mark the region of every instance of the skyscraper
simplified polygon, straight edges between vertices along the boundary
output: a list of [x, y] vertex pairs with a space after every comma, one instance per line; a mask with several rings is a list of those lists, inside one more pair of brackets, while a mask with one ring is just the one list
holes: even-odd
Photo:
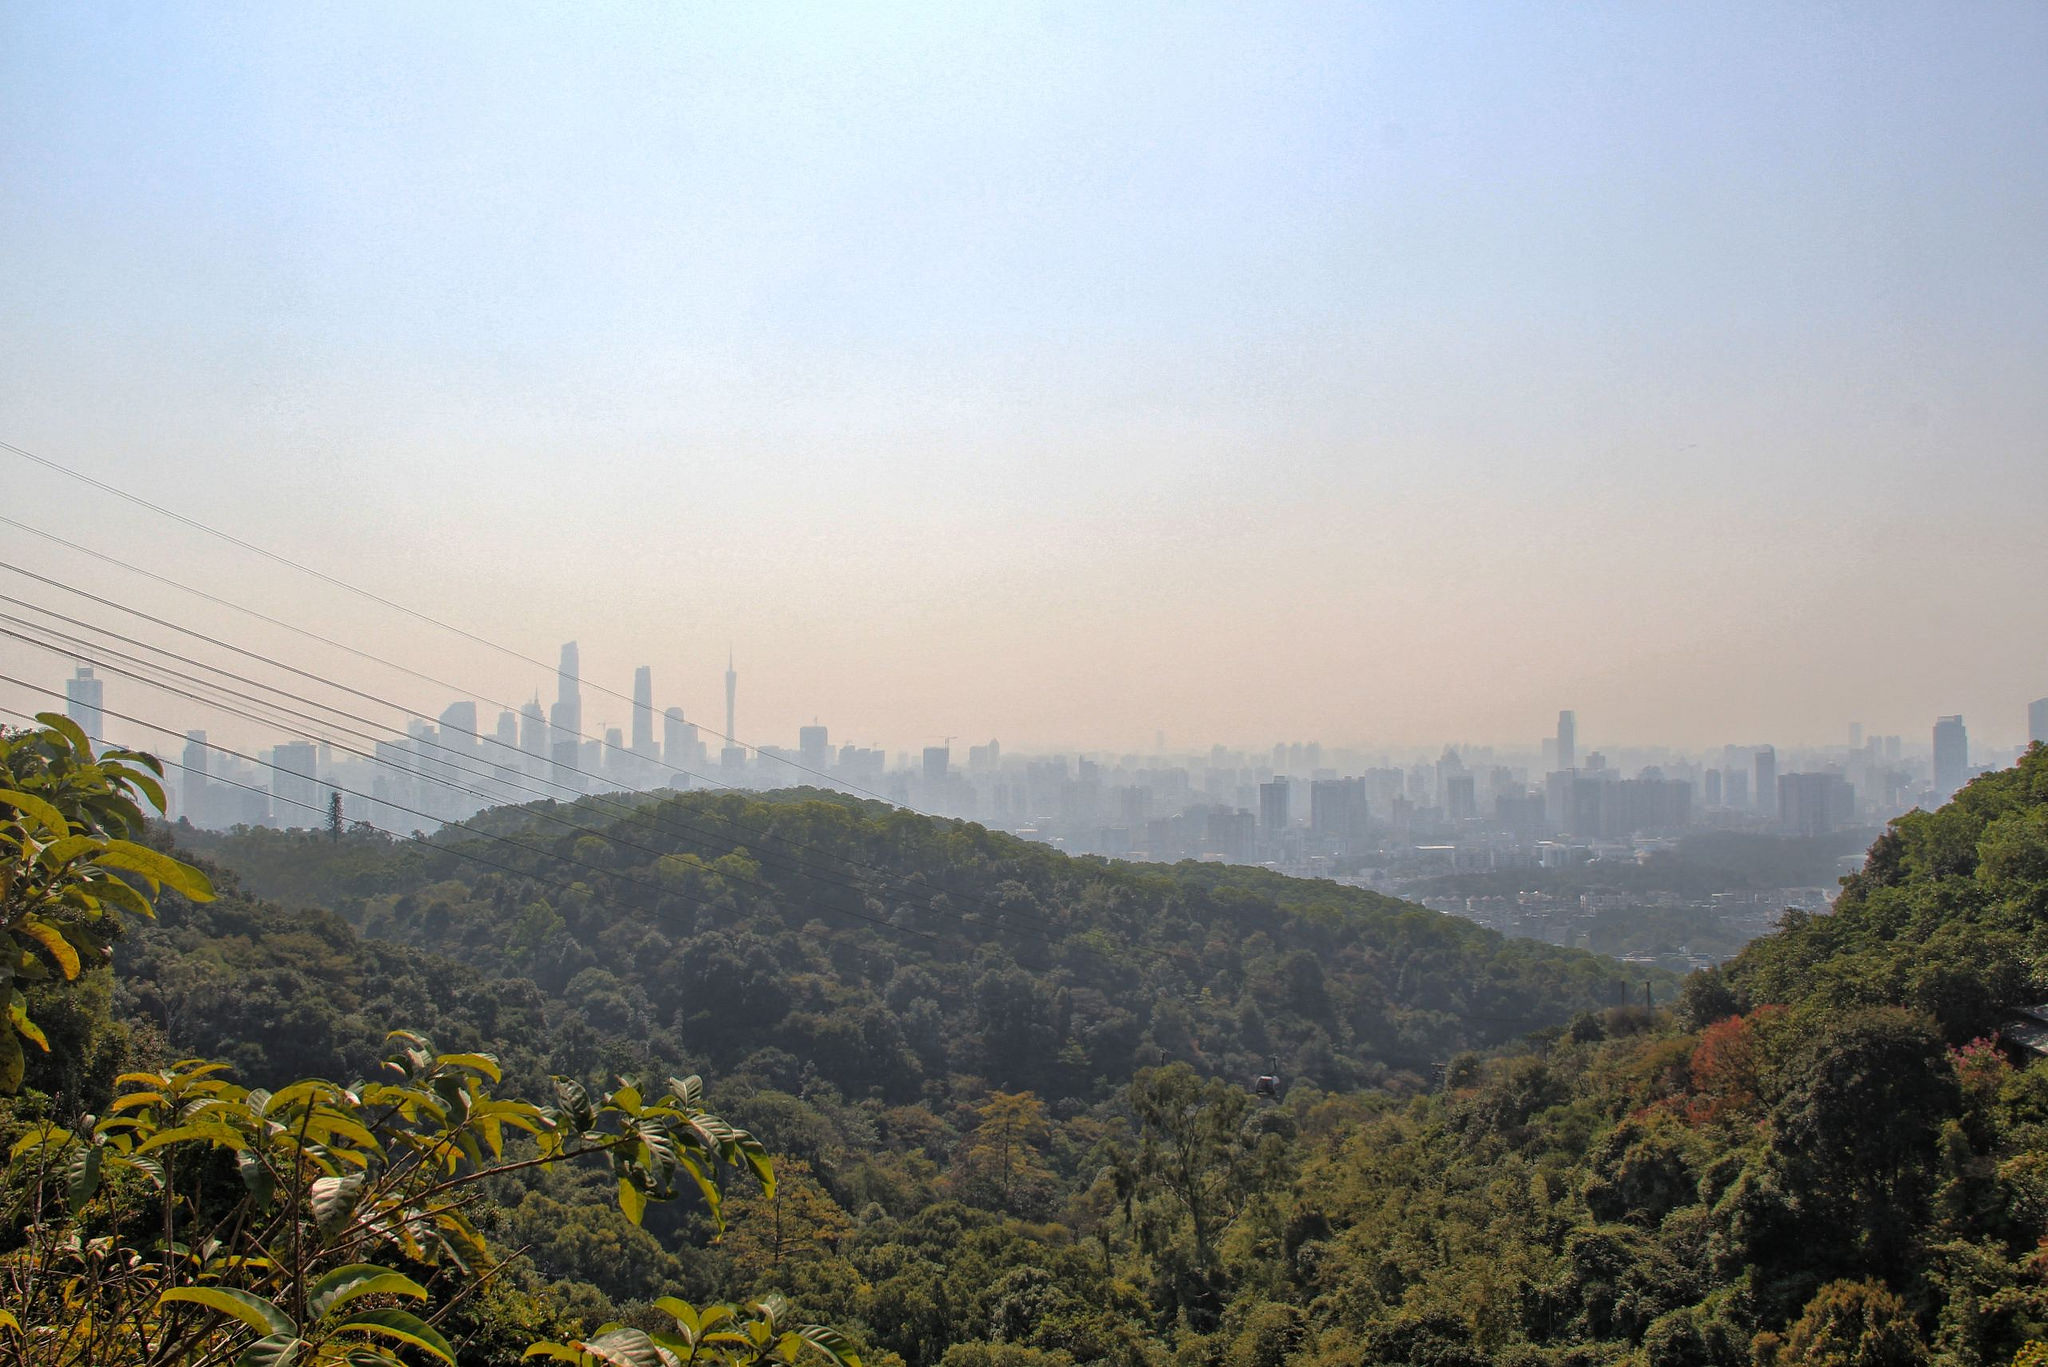
[[547, 759], [548, 749], [545, 715], [536, 697], [521, 707], [519, 715], [518, 749], [526, 755], [536, 760]]
[[97, 679], [91, 666], [79, 664], [73, 677], [65, 682], [66, 715], [82, 729], [87, 737], [98, 743], [104, 738], [103, 703], [103, 681]]
[[[664, 731], [661, 759], [673, 776], [680, 775], [687, 776], [685, 772], [703, 765], [704, 757], [699, 753], [701, 746], [695, 726], [687, 722], [682, 707], [669, 707], [664, 714]], [[682, 786], [682, 778], [671, 778], [678, 787]]]
[[2028, 710], [2028, 727], [2030, 743], [2048, 744], [2048, 698], [2043, 698], [2030, 703]]
[[1289, 821], [1289, 784], [1285, 777], [1276, 777], [1273, 781], [1260, 784], [1258, 789], [1259, 805], [1259, 824], [1268, 839], [1278, 838], [1286, 829]]
[[799, 729], [799, 751], [800, 763], [812, 773], [805, 779], [821, 774], [830, 766], [831, 758], [827, 727], [813, 724]]
[[558, 673], [558, 698], [550, 713], [550, 756], [553, 769], [552, 782], [565, 787], [581, 787], [575, 780], [574, 771], [582, 767], [580, 761], [582, 723], [578, 647], [576, 641], [562, 645]]
[[206, 731], [194, 730], [186, 732], [186, 741], [181, 758], [182, 770], [180, 789], [182, 816], [194, 826], [205, 825], [210, 815], [206, 795], [210, 765]]
[[1939, 718], [1933, 729], [1933, 773], [1936, 799], [1944, 802], [1963, 786], [1967, 779], [1969, 767], [1967, 735], [1962, 716], [1952, 715]]
[[1568, 770], [1576, 767], [1576, 737], [1575, 712], [1571, 710], [1561, 710], [1558, 717], [1556, 741], [1556, 763], [1559, 770]]
[[556, 742], [581, 738], [582, 728], [578, 644], [572, 641], [561, 646], [558, 674], [558, 698], [551, 711], [550, 720]]
[[1756, 804], [1759, 812], [1768, 817], [1775, 817], [1777, 813], [1778, 791], [1776, 756], [1774, 747], [1768, 745], [1757, 748], [1754, 761]]
[[326, 807], [317, 774], [317, 748], [309, 742], [289, 742], [276, 745], [271, 754], [273, 809], [273, 818], [285, 827], [313, 828], [323, 823]]
[[634, 755], [644, 760], [652, 761], [655, 757], [654, 724], [654, 710], [652, 702], [651, 667], [642, 665], [636, 669], [634, 679], [631, 749]]
[[725, 737], [728, 745], [738, 745], [736, 726], [736, 688], [737, 678], [732, 655], [729, 649], [729, 660], [724, 680], [726, 704]]

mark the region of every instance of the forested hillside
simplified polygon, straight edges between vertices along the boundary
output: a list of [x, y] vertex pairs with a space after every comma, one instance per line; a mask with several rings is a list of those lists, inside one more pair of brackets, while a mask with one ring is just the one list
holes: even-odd
[[[1232, 868], [1114, 868], [959, 827], [816, 798], [683, 798], [629, 821], [562, 808], [583, 834], [524, 810], [492, 813], [490, 829], [529, 846], [254, 832], [195, 842], [223, 894], [201, 905], [165, 894], [160, 919], [121, 941], [115, 1017], [74, 1031], [88, 1059], [194, 1050], [228, 1059], [250, 1080], [367, 1073], [397, 1023], [502, 1061], [506, 1094], [545, 1095], [548, 1077], [705, 1068], [709, 1102], [779, 1155], [774, 1199], [736, 1179], [718, 1240], [702, 1204], [682, 1198], [627, 1217], [602, 1170], [528, 1170], [502, 1180], [478, 1223], [495, 1246], [523, 1252], [462, 1361], [519, 1338], [504, 1322], [568, 1335], [614, 1318], [652, 1325], [664, 1293], [702, 1302], [786, 1292], [805, 1317], [841, 1327], [868, 1362], [965, 1367], [1277, 1367], [1278, 1363], [1666, 1367], [2003, 1367], [2048, 1333], [2048, 1066], [1995, 1037], [2011, 1008], [2048, 997], [2048, 752], [2037, 748], [2016, 769], [1977, 780], [1946, 808], [1896, 822], [1830, 915], [1799, 917], [1658, 1009], [1609, 1004], [1619, 982], [1591, 957], [1513, 944], [1382, 899]], [[47, 1090], [96, 1085], [50, 1060], [30, 1075]], [[1266, 1099], [1246, 1084], [1276, 1053], [1283, 1095]]]
[[[1641, 994], [1611, 962], [1494, 934], [1372, 893], [1229, 865], [1111, 866], [970, 826], [809, 792], [764, 799], [698, 794], [630, 807], [604, 800], [500, 810], [427, 841], [260, 830], [178, 836], [196, 854], [239, 875], [251, 892], [287, 906], [333, 909], [373, 940], [440, 953], [487, 977], [529, 980], [556, 1005], [547, 1053], [567, 1072], [643, 1056], [667, 1069], [690, 1063], [722, 1077], [744, 1072], [785, 1088], [822, 1080], [844, 1095], [898, 1103], [998, 1088], [1093, 1104], [1117, 1092], [1138, 1067], [1175, 1060], [1240, 1081], [1271, 1071], [1335, 1090], [1422, 1079], [1449, 1056]], [[219, 1042], [264, 1037], [239, 1021]]]

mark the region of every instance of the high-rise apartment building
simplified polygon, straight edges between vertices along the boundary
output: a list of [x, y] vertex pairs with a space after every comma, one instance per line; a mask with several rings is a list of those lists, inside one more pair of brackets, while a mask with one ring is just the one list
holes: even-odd
[[1337, 843], [1340, 847], [1356, 845], [1364, 841], [1369, 835], [1369, 811], [1365, 781], [1360, 778], [1314, 780], [1310, 785], [1310, 831], [1316, 837]]
[[91, 666], [79, 664], [72, 679], [65, 680], [66, 714], [92, 741], [99, 742], [104, 739], [103, 681], [97, 679]]
[[1854, 790], [1841, 774], [1826, 772], [1784, 774], [1778, 778], [1778, 825], [1787, 833], [1804, 836], [1820, 836], [1847, 826], [1853, 822], [1855, 810]]
[[1277, 777], [1273, 780], [1259, 785], [1259, 826], [1268, 840], [1277, 838], [1288, 828], [1290, 787], [1285, 777]]
[[1576, 767], [1576, 725], [1575, 712], [1571, 710], [1561, 710], [1558, 717], [1556, 740], [1556, 765], [1559, 770], [1569, 770]]
[[1767, 745], [1758, 748], [1755, 753], [1754, 764], [1755, 789], [1757, 808], [1765, 817], [1776, 817], [1778, 793], [1776, 753], [1774, 747]]
[[325, 817], [324, 795], [318, 780], [318, 759], [316, 746], [308, 742], [289, 742], [276, 745], [271, 754], [272, 775], [273, 817], [281, 826], [314, 828], [322, 824]]
[[2028, 710], [2028, 730], [2030, 742], [2048, 745], [2048, 698], [2043, 698], [2030, 703]]
[[1464, 821], [1476, 818], [1478, 812], [1475, 779], [1470, 773], [1446, 774], [1442, 780], [1446, 816], [1453, 821]]
[[924, 747], [922, 755], [922, 769], [924, 781], [928, 788], [942, 786], [948, 778], [950, 762], [950, 750], [948, 745]]
[[1933, 729], [1933, 774], [1936, 799], [1944, 802], [1963, 786], [1968, 777], [1969, 767], [1967, 734], [1962, 716], [1952, 715], [1939, 718]]

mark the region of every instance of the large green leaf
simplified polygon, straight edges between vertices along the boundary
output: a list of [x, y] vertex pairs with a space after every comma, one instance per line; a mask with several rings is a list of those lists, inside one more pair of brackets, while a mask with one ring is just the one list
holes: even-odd
[[194, 902], [212, 901], [216, 895], [211, 883], [199, 870], [150, 848], [127, 840], [111, 839], [95, 861], [103, 866], [138, 873], [178, 892]]
[[0, 802], [15, 808], [42, 830], [54, 838], [63, 838], [69, 833], [69, 826], [60, 810], [43, 798], [15, 790], [0, 788]]
[[249, 1346], [236, 1360], [236, 1367], [289, 1367], [298, 1360], [301, 1352], [308, 1344], [291, 1332], [264, 1336]]
[[74, 947], [69, 944], [57, 926], [37, 919], [25, 919], [16, 926], [18, 933], [36, 941], [55, 959], [67, 980], [76, 978], [81, 966], [81, 961]]
[[411, 1313], [395, 1309], [364, 1310], [334, 1326], [334, 1333], [376, 1334], [394, 1339], [430, 1353], [453, 1366], [455, 1359], [453, 1350], [438, 1331]]
[[345, 1223], [364, 1184], [364, 1177], [358, 1173], [346, 1176], [317, 1178], [310, 1184], [308, 1202], [317, 1223], [324, 1229], [334, 1229]]
[[197, 1287], [175, 1287], [164, 1292], [159, 1299], [160, 1304], [186, 1303], [198, 1305], [234, 1317], [260, 1333], [271, 1335], [289, 1335], [295, 1333], [295, 1327], [287, 1315], [269, 1302], [240, 1289], [212, 1286]]
[[324, 1318], [348, 1303], [363, 1296], [383, 1294], [400, 1295], [415, 1299], [425, 1299], [428, 1293], [416, 1281], [392, 1269], [372, 1264], [350, 1264], [330, 1271], [315, 1281], [308, 1291], [308, 1305], [313, 1314]]
[[624, 1327], [611, 1327], [595, 1337], [582, 1342], [580, 1346], [591, 1356], [614, 1367], [671, 1367], [672, 1360], [641, 1330]]
[[94, 758], [89, 739], [77, 723], [63, 713], [51, 712], [36, 713], [36, 720], [48, 728], [59, 732], [80, 760], [88, 763]]
[[67, 1205], [70, 1213], [75, 1217], [98, 1190], [105, 1150], [99, 1145], [80, 1145], [67, 1159]]

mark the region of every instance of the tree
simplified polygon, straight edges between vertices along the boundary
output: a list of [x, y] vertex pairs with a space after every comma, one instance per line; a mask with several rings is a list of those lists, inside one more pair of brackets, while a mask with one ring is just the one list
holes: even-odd
[[[0, 1325], [18, 1336], [27, 1360], [53, 1367], [205, 1367], [234, 1358], [253, 1367], [398, 1364], [397, 1345], [455, 1363], [441, 1325], [469, 1291], [485, 1286], [506, 1266], [471, 1218], [487, 1183], [523, 1170], [593, 1157], [609, 1162], [622, 1211], [637, 1224], [649, 1200], [671, 1199], [686, 1180], [719, 1223], [722, 1169], [745, 1166], [772, 1193], [773, 1169], [759, 1143], [702, 1108], [698, 1079], [674, 1079], [652, 1099], [629, 1083], [593, 1099], [579, 1084], [558, 1079], [556, 1102], [545, 1106], [492, 1096], [500, 1069], [489, 1054], [439, 1053], [422, 1037], [398, 1031], [384, 1077], [346, 1087], [310, 1078], [270, 1092], [229, 1082], [222, 1065], [187, 1059], [162, 1072], [126, 1074], [106, 1115], [75, 1131], [42, 1121], [14, 1145], [5, 1185], [26, 1245], [0, 1265], [9, 1313]], [[732, 1312], [753, 1362], [761, 1316]], [[427, 1307], [429, 1284], [444, 1287], [436, 1305]]]
[[1835, 1281], [1821, 1288], [1791, 1327], [1772, 1367], [1922, 1367], [1928, 1355], [1912, 1316], [1902, 1299], [1878, 1282]]
[[1138, 1185], [1165, 1192], [1190, 1221], [1198, 1267], [1211, 1264], [1217, 1232], [1236, 1219], [1269, 1172], [1274, 1146], [1261, 1145], [1261, 1136], [1245, 1124], [1253, 1106], [1245, 1091], [1219, 1079], [1202, 1080], [1188, 1064], [1176, 1063], [1139, 1072], [1128, 1092], [1141, 1129], [1141, 1144], [1134, 1171]]
[[120, 928], [115, 912], [153, 917], [152, 901], [133, 884], [139, 882], [152, 896], [166, 886], [197, 902], [213, 898], [211, 883], [198, 870], [134, 840], [147, 825], [140, 802], [164, 811], [161, 765], [151, 756], [112, 747], [95, 756], [86, 735], [66, 716], [40, 713], [41, 730], [0, 733], [0, 997], [9, 1021], [0, 1028], [0, 1094], [18, 1091], [25, 1071], [24, 1039], [47, 1053], [47, 1035], [30, 1019], [23, 984], [50, 980], [54, 973], [68, 982], [107, 963]]
[[1007, 1211], [1043, 1200], [1056, 1176], [1041, 1155], [1050, 1135], [1043, 1104], [1032, 1092], [995, 1092], [975, 1111], [980, 1123], [962, 1142], [954, 1161], [953, 1183], [958, 1190], [982, 1203]]

